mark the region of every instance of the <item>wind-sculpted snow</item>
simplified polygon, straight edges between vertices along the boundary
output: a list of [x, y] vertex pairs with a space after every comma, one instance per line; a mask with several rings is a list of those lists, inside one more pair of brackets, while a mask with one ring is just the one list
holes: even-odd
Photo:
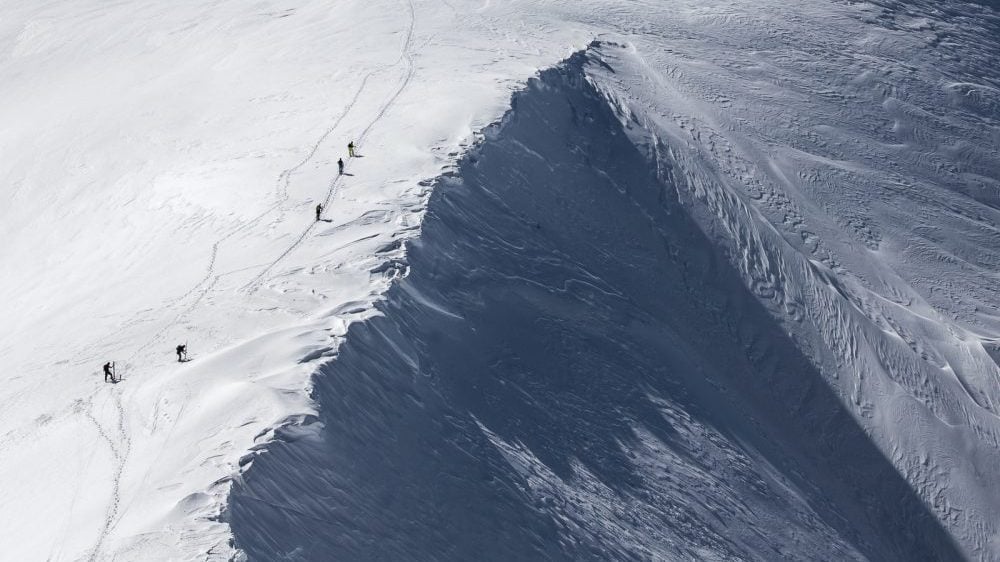
[[[956, 4], [943, 14], [917, 3], [878, 10], [804, 12], [795, 10], [774, 23], [768, 36], [726, 38], [730, 44], [710, 55], [712, 63], [694, 59], [698, 43], [666, 53], [637, 42], [636, 48], [605, 52], [605, 60], [616, 72], [595, 72], [600, 86], [640, 128], [656, 137], [650, 148], [666, 154], [686, 203], [704, 231], [723, 247], [745, 283], [788, 331], [878, 446], [973, 559], [1000, 560], [998, 537], [1000, 442], [1000, 369], [996, 360], [1000, 278], [1000, 163], [996, 80], [986, 69], [997, 56], [997, 14]], [[793, 31], [804, 27], [818, 31], [805, 37]]]
[[866, 433], [797, 342], [746, 287], [719, 243], [706, 236], [687, 201], [693, 196], [670, 146], [639, 127], [599, 89], [620, 46], [604, 45], [542, 74], [512, 99], [512, 109], [433, 191], [420, 236], [408, 250], [409, 275], [388, 291], [380, 316], [351, 327], [336, 359], [321, 369], [314, 390], [320, 413], [312, 432], [291, 431], [258, 454], [231, 496], [229, 517], [239, 546], [254, 560], [523, 560], [527, 559], [884, 560], [957, 560], [960, 552], [925, 504]]
[[[401, 558], [1000, 559], [1000, 79], [1000, 14], [995, 1], [700, 0], [386, 0], [138, 3], [76, 2], [7, 2], [0, 20], [0, 458], [0, 557], [19, 560], [228, 560], [238, 557], [224, 513], [232, 480], [248, 470], [230, 515], [248, 552], [258, 559]], [[523, 88], [528, 80], [596, 39], [604, 42]], [[99, 366], [115, 360], [120, 384], [104, 384]], [[437, 190], [424, 238], [417, 237], [432, 188]], [[172, 346], [188, 342], [192, 361], [176, 362]], [[361, 151], [338, 173], [350, 139]]]

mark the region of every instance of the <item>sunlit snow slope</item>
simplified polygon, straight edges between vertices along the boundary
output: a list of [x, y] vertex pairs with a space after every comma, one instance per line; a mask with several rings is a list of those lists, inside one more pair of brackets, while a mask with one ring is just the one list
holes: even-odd
[[[6, 2], [0, 15], [0, 353], [0, 546], [11, 560], [642, 559], [1000, 560], [1000, 422], [1000, 239], [999, 18], [987, 2], [687, 2], [425, 0], [108, 3], [86, 0], [69, 3]], [[335, 165], [349, 139], [361, 147], [341, 177]], [[113, 359], [124, 381], [105, 385], [98, 369]], [[171, 349], [187, 341], [194, 361], [177, 364]]]
[[[428, 189], [420, 180], [435, 177], [477, 130], [501, 113], [517, 80], [586, 43], [586, 35], [569, 30], [554, 37], [545, 53], [485, 24], [454, 45], [455, 10], [440, 2], [203, 1], [110, 3], [86, 0], [78, 2], [2, 2], [0, 12], [0, 355], [0, 558], [12, 560], [108, 560], [227, 559], [233, 554], [227, 525], [217, 519], [240, 458], [269, 437], [271, 428], [310, 414], [309, 377], [334, 350], [348, 323], [371, 314], [371, 305], [397, 272], [385, 265], [402, 254], [401, 241], [416, 233]], [[105, 361], [115, 361], [123, 382], [106, 385], [100, 371]], [[187, 341], [192, 362], [177, 364], [173, 347]], [[355, 140], [360, 158], [347, 159], [346, 144]], [[313, 221], [315, 204], [325, 203], [324, 222]], [[347, 160], [346, 176], [337, 176], [337, 158]]]

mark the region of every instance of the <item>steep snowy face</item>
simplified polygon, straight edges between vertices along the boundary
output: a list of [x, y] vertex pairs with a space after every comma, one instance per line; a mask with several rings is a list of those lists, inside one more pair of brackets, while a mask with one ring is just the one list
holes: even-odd
[[728, 260], [724, 242], [706, 237], [696, 193], [668, 147], [598, 89], [622, 78], [634, 53], [615, 45], [604, 45], [543, 74], [512, 100], [513, 108], [456, 170], [436, 184], [421, 233], [408, 252], [409, 273], [379, 306], [385, 315], [352, 327], [337, 359], [324, 368], [314, 390], [321, 410], [315, 433], [291, 433], [268, 447], [233, 491], [229, 515], [239, 545], [254, 559], [491, 559], [789, 559], [951, 560], [963, 556], [918, 492], [897, 472], [818, 366], [744, 283], [741, 270]]
[[[883, 452], [955, 536], [969, 558], [1000, 558], [997, 520], [1000, 498], [998, 488], [1000, 371], [996, 358], [1000, 313], [1000, 161], [996, 78], [984, 70], [997, 55], [997, 14], [972, 5], [941, 12], [918, 4], [880, 9], [788, 14], [788, 24], [776, 24], [766, 37], [744, 38], [720, 49], [713, 73], [702, 72], [705, 62], [636, 44], [635, 52], [608, 52], [605, 62], [617, 72], [596, 71], [595, 81], [643, 129], [657, 138], [649, 144], [668, 164], [703, 229], [724, 248], [746, 285], [782, 323]], [[815, 18], [821, 13], [827, 19], [823, 31], [803, 38], [791, 28], [820, 28]]]
[[969, 4], [941, 13], [925, 5], [842, 6], [776, 9], [781, 17], [749, 16], [746, 6], [650, 16], [630, 27], [615, 11], [607, 15], [627, 41], [603, 46], [543, 76], [514, 100], [511, 112], [434, 192], [421, 238], [409, 250], [410, 275], [390, 292], [381, 317], [351, 330], [340, 357], [322, 370], [316, 390], [323, 424], [317, 435], [274, 444], [235, 490], [230, 515], [238, 541], [253, 557], [335, 554], [357, 559], [494, 557], [782, 559], [849, 558], [900, 560], [998, 559], [998, 380], [1000, 222], [997, 83], [985, 73], [997, 53], [995, 12]]
[[[231, 477], [250, 467], [230, 514], [246, 551], [268, 561], [278, 553], [473, 557], [476, 539], [511, 557], [790, 557], [998, 559], [997, 414], [1000, 347], [998, 210], [998, 17], [990, 2], [676, 1], [283, 0], [151, 2], [6, 3], [0, 21], [0, 423], [0, 540], [6, 557], [19, 560], [228, 559], [235, 554], [223, 512]], [[501, 125], [459, 164], [474, 135], [507, 111], [510, 97], [529, 77], [585, 47], [596, 36], [610, 42], [533, 83]], [[358, 342], [330, 365], [349, 324], [375, 315], [372, 305], [407, 270], [413, 277], [387, 297], [383, 319], [355, 329]], [[441, 190], [426, 237], [406, 255], [433, 186]], [[330, 432], [311, 424], [310, 379], [323, 366], [315, 397]], [[123, 382], [105, 385], [99, 367], [111, 359]], [[186, 341], [194, 361], [177, 363], [172, 347]], [[361, 149], [338, 176], [348, 139]], [[273, 435], [284, 441], [256, 461], [248, 450], [266, 448]]]
[[[348, 323], [367, 316], [395, 270], [379, 266], [401, 254], [401, 241], [416, 233], [427, 188], [420, 180], [437, 175], [472, 134], [504, 111], [512, 84], [566, 54], [575, 32], [556, 34], [544, 51], [516, 45], [520, 37], [477, 27], [454, 42], [443, 39], [459, 17], [447, 4], [389, 0], [329, 3], [324, 1], [108, 2], [5, 2], [0, 17], [0, 356], [0, 542], [5, 560], [98, 560], [227, 559], [230, 554], [228, 527], [217, 518], [239, 459], [274, 427], [310, 414], [309, 376], [332, 354]], [[119, 385], [106, 384], [100, 366], [113, 360]], [[192, 361], [179, 364], [172, 350], [186, 341]], [[345, 147], [353, 139], [361, 157], [349, 158]], [[337, 158], [348, 161], [344, 176], [338, 175]], [[320, 221], [313, 219], [316, 204], [326, 207]], [[499, 57], [482, 45], [509, 50]]]

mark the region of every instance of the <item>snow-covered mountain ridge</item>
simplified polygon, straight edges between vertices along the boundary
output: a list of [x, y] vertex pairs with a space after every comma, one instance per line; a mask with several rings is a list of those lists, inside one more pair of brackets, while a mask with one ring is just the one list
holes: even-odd
[[[998, 83], [989, 70], [997, 55], [997, 15], [987, 3], [834, 3], [454, 2], [240, 3], [13, 5], [0, 20], [0, 112], [2, 275], [4, 384], [0, 468], [4, 503], [1, 541], [10, 559], [226, 559], [236, 555], [229, 536], [253, 558], [458, 559], [479, 553], [488, 558], [997, 559], [998, 242]], [[574, 70], [547, 71], [515, 99], [513, 110], [464, 158], [475, 131], [496, 120], [525, 79], [583, 47], [593, 36], [607, 39]], [[97, 372], [104, 360], [116, 360], [124, 382], [105, 386]], [[335, 164], [352, 138], [361, 148], [341, 178]], [[177, 365], [170, 350], [186, 340], [195, 361]], [[325, 223], [312, 220], [315, 204], [325, 202]], [[243, 470], [227, 511], [230, 478]], [[417, 237], [430, 195], [428, 231]]]
[[[240, 458], [278, 426], [314, 412], [308, 394], [310, 374], [333, 353], [348, 323], [371, 315], [370, 304], [388, 285], [395, 271], [381, 267], [402, 253], [401, 241], [415, 234], [427, 189], [420, 180], [436, 176], [478, 129], [502, 112], [514, 82], [573, 48], [553, 45], [556, 53], [522, 52], [516, 41], [487, 31], [483, 40], [510, 53], [496, 57], [471, 44], [458, 48], [442, 38], [457, 16], [445, 5], [394, 2], [192, 3], [7, 4], [0, 20], [0, 105], [3, 203], [0, 224], [4, 329], [0, 346], [6, 368], [1, 413], [0, 475], [5, 483], [0, 537], [5, 559], [26, 560], [229, 558], [229, 528], [217, 519]], [[105, 385], [99, 372], [104, 361], [115, 361], [123, 383]], [[178, 365], [173, 347], [187, 341], [193, 361]], [[314, 222], [313, 208], [326, 201], [325, 222]], [[346, 143], [358, 142], [360, 158], [346, 159]], [[337, 158], [348, 160], [345, 177], [337, 177]]]
[[[991, 518], [997, 498], [984, 475], [995, 462], [994, 420], [970, 402], [964, 419], [938, 417], [943, 405], [971, 399], [956, 378], [935, 376], [933, 364], [884, 327], [921, 325], [901, 311], [861, 306], [871, 294], [852, 282], [833, 249], [817, 259], [819, 244], [801, 245], [801, 223], [772, 224], [755, 206], [781, 194], [763, 175], [755, 184], [726, 177], [744, 155], [710, 129], [656, 106], [678, 101], [648, 88], [650, 62], [633, 46], [604, 43], [541, 76], [513, 99], [513, 108], [453, 173], [435, 185], [420, 238], [410, 243], [410, 274], [388, 293], [382, 315], [352, 328], [337, 360], [324, 367], [314, 391], [321, 408], [316, 433], [274, 442], [234, 491], [231, 515], [238, 542], [254, 557], [376, 559], [796, 559], [943, 560], [993, 557]], [[988, 355], [979, 341], [958, 368], [989, 375]], [[973, 463], [959, 448], [980, 450]], [[901, 375], [922, 378], [915, 389]], [[863, 271], [885, 275], [876, 262]]]

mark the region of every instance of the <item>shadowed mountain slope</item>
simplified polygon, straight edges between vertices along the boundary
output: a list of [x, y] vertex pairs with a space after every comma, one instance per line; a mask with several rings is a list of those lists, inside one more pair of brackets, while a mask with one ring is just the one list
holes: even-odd
[[352, 326], [338, 356], [316, 376], [314, 396], [320, 407], [319, 424], [285, 428], [234, 487], [228, 516], [239, 546], [254, 560], [415, 560], [614, 559], [954, 560], [962, 557], [937, 522], [861, 429], [794, 342], [762, 307], [680, 203], [670, 164], [653, 145], [636, 144], [616, 110], [586, 79], [586, 67], [601, 61], [581, 53], [545, 72], [512, 99], [512, 108], [450, 175], [438, 179], [419, 238], [408, 247], [408, 274], [389, 291], [377, 318]]

